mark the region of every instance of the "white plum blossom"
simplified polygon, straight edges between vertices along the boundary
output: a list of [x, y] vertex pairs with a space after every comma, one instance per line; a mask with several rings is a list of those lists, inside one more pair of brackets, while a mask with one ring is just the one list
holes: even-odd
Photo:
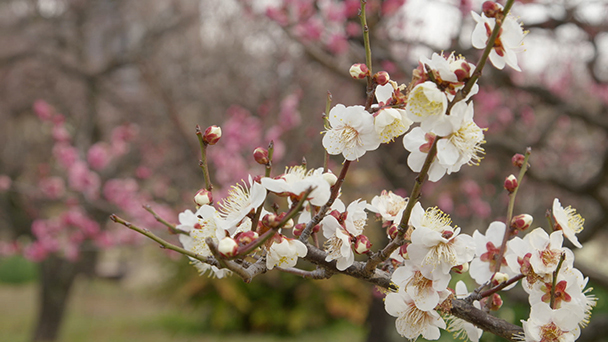
[[252, 180], [251, 176], [249, 176], [249, 188], [245, 182], [231, 187], [227, 197], [222, 200], [219, 204], [219, 211], [223, 221], [223, 228], [229, 230], [230, 234], [234, 234], [237, 229], [238, 224], [253, 210], [254, 210], [263, 204], [267, 193], [265, 188], [259, 183]]
[[483, 131], [473, 120], [474, 111], [472, 102], [467, 105], [465, 101], [460, 101], [453, 106], [451, 114], [447, 119], [451, 125], [451, 130], [442, 132], [436, 131], [433, 132], [444, 137], [437, 142], [437, 157], [440, 164], [445, 167], [448, 174], [459, 171], [462, 165], [466, 164], [471, 165], [478, 165], [484, 150], [480, 145], [485, 142]]
[[[453, 332], [455, 339], [464, 340], [468, 340], [472, 342], [478, 342], [480, 338], [483, 333], [483, 330], [468, 322], [462, 319], [458, 318], [454, 316], [449, 316], [448, 320], [448, 324], [447, 331]], [[461, 280], [456, 283], [455, 290], [455, 294], [457, 299], [463, 299], [469, 296], [470, 294], [467, 289], [466, 284]], [[482, 309], [479, 301], [474, 301], [473, 306], [478, 309]]]
[[[212, 238], [215, 243], [226, 236], [221, 226], [221, 219], [214, 207], [207, 205], [203, 205], [194, 214], [189, 209], [177, 215], [180, 223], [175, 227], [189, 234], [179, 234], [179, 239], [184, 248], [203, 257], [213, 256], [206, 242], [206, 238]], [[210, 270], [216, 277], [221, 278], [232, 273], [225, 269], [220, 269], [215, 266], [207, 264], [195, 259], [190, 258], [193, 265], [198, 269], [201, 274]]]
[[395, 90], [393, 84], [390, 82], [382, 86], [377, 86], [375, 93], [378, 102], [381, 107], [374, 115], [374, 129], [379, 136], [382, 143], [387, 143], [392, 141], [397, 137], [403, 135], [409, 128], [413, 122], [408, 117], [407, 112], [403, 109], [393, 108], [386, 104], [392, 99], [393, 90]]
[[562, 231], [556, 231], [549, 235], [541, 228], [536, 228], [525, 236], [524, 240], [527, 240], [531, 247], [532, 253], [530, 259], [530, 263], [535, 273], [541, 276], [546, 275], [551, 275], [556, 269], [563, 254], [565, 258], [562, 267], [567, 268], [571, 268], [573, 264], [574, 256], [571, 250], [565, 247], [562, 247], [563, 239]]
[[275, 266], [278, 267], [285, 268], [294, 267], [297, 263], [297, 258], [306, 256], [308, 251], [305, 245], [298, 240], [287, 238], [283, 236], [279, 236], [280, 242], [275, 241], [273, 237], [273, 242], [268, 249], [268, 252], [266, 256], [266, 265], [268, 270], [272, 270]]
[[346, 210], [347, 215], [344, 221], [344, 225], [346, 229], [352, 236], [356, 236], [362, 234], [367, 222], [367, 214], [365, 210], [368, 206], [366, 201], [362, 201], [360, 199], [354, 201], [350, 203]]
[[[517, 71], [521, 71], [518, 65], [517, 52], [523, 51], [523, 40], [525, 33], [517, 20], [508, 14], [504, 19], [499, 34], [489, 55], [489, 59], [496, 68], [503, 69], [505, 65], [508, 65]], [[484, 49], [495, 26], [496, 22], [496, 18], [489, 18], [483, 13], [480, 15], [474, 12], [470, 12], [477, 24], [472, 33], [472, 45], [478, 49]]]
[[422, 127], [427, 132], [437, 126], [441, 127], [445, 122], [447, 115], [445, 115], [447, 108], [448, 100], [444, 92], [438, 89], [437, 85], [433, 82], [428, 81], [419, 84], [414, 87], [409, 94], [406, 107], [406, 111], [409, 118], [414, 122], [421, 122]]
[[447, 286], [451, 278], [450, 274], [443, 274], [437, 273], [433, 274], [434, 278], [430, 279], [424, 276], [417, 265], [409, 260], [406, 260], [403, 266], [398, 267], [392, 274], [391, 279], [393, 283], [401, 288], [410, 295], [418, 308], [424, 311], [433, 310], [440, 302], [440, 297], [444, 297], [444, 294], [439, 295], [441, 291], [447, 291]]
[[583, 317], [577, 312], [571, 312], [564, 308], [554, 310], [550, 308], [548, 304], [541, 302], [532, 306], [529, 319], [526, 321], [522, 321], [526, 342], [539, 342], [543, 341], [564, 342], [573, 342], [580, 336], [580, 330], [578, 323]]
[[553, 284], [553, 278], [546, 282], [540, 281], [535, 283], [529, 292], [529, 302], [531, 306], [541, 302], [549, 304], [551, 297], [551, 291], [554, 295], [554, 300], [553, 309], [567, 308], [571, 312], [576, 312], [576, 316], [584, 317], [587, 310], [587, 299], [583, 291], [585, 286], [586, 282], [581, 272], [576, 269], [573, 268], [569, 269], [560, 269], [555, 284], [555, 289], [552, 290]]
[[[408, 133], [404, 135], [403, 142], [405, 149], [411, 152], [407, 159], [407, 163], [411, 170], [415, 172], [420, 172], [422, 168], [434, 141], [437, 138], [435, 134], [426, 132], [420, 127], [415, 127]], [[447, 170], [447, 168], [440, 164], [436, 156], [428, 172], [429, 181], [436, 182], [444, 176]]]
[[[434, 310], [425, 311], [418, 308], [410, 295], [402, 289], [395, 293], [389, 293], [385, 298], [385, 309], [389, 315], [396, 317], [396, 327], [397, 331], [400, 335], [414, 341], [419, 335], [428, 340], [437, 340], [440, 336], [440, 329], [446, 329], [445, 322], [438, 313]], [[448, 291], [444, 291], [444, 297], [439, 298], [441, 302], [447, 298]]]
[[451, 268], [469, 262], [473, 258], [475, 250], [475, 244], [473, 238], [465, 234], [460, 234], [460, 228], [453, 228], [448, 224], [452, 222], [447, 215], [437, 208], [429, 208], [425, 211], [421, 211], [421, 206], [417, 209], [412, 211], [412, 215], [411, 224], [416, 228], [411, 235], [411, 243], [408, 247], [408, 255], [411, 260], [420, 266], [420, 270], [424, 276], [430, 279], [435, 279], [438, 274], [449, 274]]
[[407, 199], [395, 194], [391, 191], [383, 190], [380, 196], [376, 196], [372, 199], [371, 204], [367, 205], [368, 210], [381, 215], [383, 222], [390, 221], [395, 221], [396, 217], [401, 211], [405, 209], [408, 199]]
[[336, 218], [328, 214], [321, 222], [324, 236], [327, 240], [324, 245], [325, 249], [327, 250], [328, 254], [325, 260], [328, 261], [337, 260], [336, 268], [341, 271], [344, 270], [352, 265], [354, 261], [354, 254], [351, 247], [351, 237], [344, 227], [342, 227]]
[[[475, 257], [470, 264], [469, 275], [479, 284], [484, 284], [490, 280], [496, 269], [496, 258], [500, 251], [505, 232], [506, 226], [503, 222], [495, 221], [489, 225], [485, 235], [476, 230], [473, 234], [473, 238], [475, 242]], [[499, 261], [500, 265], [499, 272], [506, 273], [509, 277], [513, 277], [516, 273], [511, 270], [508, 266], [505, 256]]]
[[261, 184], [269, 191], [281, 194], [287, 194], [295, 196], [300, 196], [311, 187], [315, 189], [309, 195], [308, 200], [312, 205], [321, 206], [327, 202], [330, 196], [330, 185], [325, 179], [323, 175], [323, 168], [313, 169], [307, 171], [305, 166], [297, 165], [299, 166], [287, 167], [285, 173], [278, 177], [274, 178], [265, 177], [261, 179]]
[[572, 242], [576, 247], [581, 248], [582, 246], [575, 235], [583, 230], [584, 220], [580, 214], [577, 214], [576, 209], [574, 209], [570, 206], [563, 208], [559, 200], [555, 197], [552, 208], [552, 213], [555, 220], [557, 229], [561, 230], [566, 238]]
[[365, 110], [364, 106], [346, 106], [339, 104], [330, 110], [328, 119], [330, 127], [325, 133], [322, 143], [327, 152], [332, 155], [343, 154], [344, 158], [350, 161], [357, 160], [367, 152], [378, 148], [381, 142], [379, 136], [374, 129], [373, 116]]

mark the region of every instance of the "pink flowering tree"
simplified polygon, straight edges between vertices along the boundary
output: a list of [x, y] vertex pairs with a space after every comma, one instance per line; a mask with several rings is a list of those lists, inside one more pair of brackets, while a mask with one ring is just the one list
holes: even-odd
[[[478, 82], [488, 62], [498, 69], [522, 70], [518, 59], [526, 34], [517, 19], [510, 14], [514, 1], [508, 0], [504, 6], [488, 0], [473, 16], [475, 24], [470, 35], [471, 45], [483, 52], [475, 62], [455, 53], [431, 52], [420, 56], [410, 81], [404, 82], [384, 71], [374, 72], [372, 66], [372, 44], [366, 1], [339, 3], [337, 10], [326, 3], [320, 18], [308, 3], [285, 1], [283, 7], [270, 9], [267, 14], [299, 39], [322, 40], [333, 54], [344, 53], [348, 31], [356, 32], [352, 25], [341, 25], [356, 12], [362, 29], [365, 63], [354, 63], [348, 72], [353, 79], [365, 79], [365, 100], [359, 105], [333, 104], [329, 96], [325, 109], [323, 135], [320, 143], [326, 152], [323, 164], [312, 168], [306, 163], [286, 168], [283, 173], [275, 171], [274, 146], [254, 148], [253, 158], [266, 169], [263, 174], [254, 174], [233, 186], [221, 200], [214, 201], [212, 180], [207, 156], [224, 143], [221, 128], [212, 126], [198, 133], [205, 186], [196, 197], [196, 211], [186, 210], [178, 215], [179, 224], [164, 223], [169, 229], [178, 233], [181, 246], [167, 241], [137, 224], [112, 214], [112, 220], [153, 240], [164, 247], [187, 256], [200, 273], [222, 278], [235, 275], [250, 283], [260, 273], [276, 271], [313, 279], [326, 279], [340, 273], [373, 284], [384, 293], [384, 310], [394, 318], [397, 332], [408, 339], [438, 340], [443, 329], [476, 342], [485, 331], [512, 341], [574, 341], [588, 324], [596, 300], [587, 285], [588, 279], [574, 265], [574, 252], [563, 244], [567, 240], [577, 248], [583, 247], [576, 235], [583, 230], [584, 220], [575, 208], [562, 206], [558, 197], [546, 203], [548, 222], [534, 229], [531, 214], [516, 212], [516, 202], [529, 189], [520, 186], [535, 162], [531, 148], [512, 156], [512, 170], [500, 175], [503, 189], [503, 220], [486, 220], [485, 227], [468, 234], [452, 222], [451, 217], [423, 196], [423, 185], [447, 180], [472, 165], [483, 165], [484, 146], [491, 133], [477, 119], [475, 103], [483, 88]], [[388, 145], [401, 150], [413, 179], [408, 196], [397, 195], [397, 189], [380, 191], [371, 199], [348, 200], [341, 194], [354, 168], [370, 154]], [[521, 285], [528, 296], [530, 316], [519, 325], [493, 316], [490, 312], [501, 309], [504, 292]], [[374, 248], [368, 237], [370, 229], [380, 229], [367, 219], [369, 211], [378, 215], [388, 241]], [[477, 288], [469, 292], [464, 283], [455, 281], [454, 274], [468, 275]], [[386, 1], [381, 9], [371, 6], [372, 13], [401, 7], [402, 2]], [[332, 30], [331, 21], [337, 21], [344, 30]], [[480, 191], [469, 183], [465, 190], [473, 194]], [[329, 160], [338, 158], [342, 166], [332, 167]], [[479, 210], [471, 200], [472, 213]]]

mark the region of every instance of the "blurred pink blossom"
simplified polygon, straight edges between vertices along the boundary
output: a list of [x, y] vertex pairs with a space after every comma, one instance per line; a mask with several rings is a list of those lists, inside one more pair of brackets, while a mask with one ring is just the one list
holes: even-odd
[[68, 170], [68, 183], [70, 188], [76, 191], [82, 192], [88, 199], [94, 199], [98, 197], [101, 181], [98, 174], [90, 170], [85, 162], [81, 161], [76, 161]]
[[34, 103], [33, 107], [34, 111], [40, 120], [45, 121], [47, 122], [52, 120], [53, 114], [53, 109], [46, 101], [42, 100], [36, 100]]
[[111, 158], [110, 152], [110, 148], [107, 143], [103, 142], [98, 142], [91, 146], [87, 154], [87, 160], [89, 164], [92, 168], [96, 170], [100, 170], [106, 167], [109, 162]]
[[6, 191], [11, 188], [12, 181], [10, 177], [6, 175], [0, 175], [0, 192]]
[[69, 144], [67, 143], [58, 143], [54, 145], [52, 152], [55, 158], [63, 168], [68, 169], [73, 165], [74, 165], [79, 158], [77, 149]]
[[336, 33], [332, 34], [331, 34], [326, 44], [327, 47], [332, 53], [337, 54], [342, 54], [347, 52], [349, 48], [348, 42], [344, 34]]
[[47, 177], [49, 178], [44, 178], [39, 181], [39, 186], [40, 190], [44, 195], [50, 199], [57, 199], [61, 197], [65, 194], [65, 182], [63, 178], [59, 177]]

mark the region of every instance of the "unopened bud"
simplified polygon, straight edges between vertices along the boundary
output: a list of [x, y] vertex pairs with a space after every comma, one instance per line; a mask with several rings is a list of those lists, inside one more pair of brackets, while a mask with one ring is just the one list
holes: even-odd
[[279, 221], [277, 218], [277, 215], [272, 213], [269, 213], [264, 216], [261, 221], [263, 226], [267, 227], [268, 228], [275, 228]]
[[282, 227], [284, 229], [290, 229], [294, 227], [294, 223], [293, 219], [289, 219]]
[[401, 257], [405, 259], [408, 259], [407, 255], [407, 251], [409, 244], [406, 243], [406, 244], [400, 246], [399, 251], [400, 252], [398, 252]]
[[388, 83], [390, 79], [390, 75], [385, 71], [380, 71], [375, 74], [374, 73], [373, 79], [377, 84], [382, 86], [387, 84]]
[[209, 145], [213, 145], [217, 143], [220, 139], [222, 135], [221, 127], [217, 126], [213, 125], [214, 126], [209, 126], [205, 131], [204, 135], [203, 136], [203, 141]]
[[517, 178], [512, 174], [505, 179], [504, 186], [504, 188], [510, 193], [512, 193], [517, 189], [518, 185]]
[[506, 273], [498, 272], [494, 274], [491, 279], [491, 284], [494, 286], [498, 285], [509, 280], [509, 276]]
[[465, 263], [460, 265], [452, 267], [452, 271], [453, 271], [458, 274], [462, 274], [466, 273], [469, 269], [469, 263]]
[[495, 311], [499, 310], [503, 304], [503, 302], [499, 294], [495, 293], [490, 297], [488, 298], [489, 302], [488, 300], [487, 306], [490, 310]]
[[520, 231], [527, 230], [525, 229], [529, 228], [533, 221], [533, 217], [531, 215], [527, 214], [522, 214], [515, 216], [511, 221], [511, 227]]
[[259, 164], [265, 165], [269, 163], [269, 151], [261, 147], [257, 147], [254, 151], [253, 154], [255, 161]]
[[354, 64], [350, 67], [349, 72], [352, 78], [357, 79], [362, 79], [368, 76], [369, 74], [369, 70], [365, 64], [361, 63], [358, 63]]
[[253, 231], [247, 231], [245, 232], [241, 232], [236, 235], [234, 239], [236, 239], [235, 240], [239, 246], [243, 246], [247, 245], [256, 240], [259, 236], [257, 232]]
[[200, 189], [194, 197], [194, 201], [197, 206], [200, 207], [204, 205], [208, 205], [212, 203], [213, 200], [211, 191], [210, 191], [206, 189]]
[[393, 240], [397, 237], [399, 231], [398, 226], [397, 224], [392, 224], [387, 230], [387, 234], [390, 239]]
[[306, 224], [304, 223], [300, 223], [295, 225], [292, 231], [293, 235], [297, 237], [301, 236], [302, 233], [306, 226]]
[[502, 8], [500, 5], [493, 1], [487, 1], [483, 3], [482, 8], [482, 12], [489, 18], [495, 18], [498, 13], [502, 12]]
[[312, 230], [313, 233], [318, 233], [320, 231], [320, 227], [322, 226], [318, 225], [315, 225]]
[[521, 154], [518, 153], [513, 156], [511, 162], [512, 160], [513, 165], [519, 168], [521, 168], [522, 167], [525, 160], [525, 156]]
[[358, 235], [356, 238], [355, 243], [355, 247], [354, 249], [357, 254], [366, 254], [370, 252], [370, 249], [372, 245], [367, 236], [363, 235]]
[[336, 176], [331, 172], [326, 172], [322, 175], [324, 180], [331, 186], [335, 185], [337, 181], [337, 176]]
[[218, 250], [221, 255], [225, 257], [229, 258], [236, 255], [238, 250], [238, 245], [236, 241], [232, 238], [230, 237], [226, 237], [221, 240], [220, 241], [218, 245]]

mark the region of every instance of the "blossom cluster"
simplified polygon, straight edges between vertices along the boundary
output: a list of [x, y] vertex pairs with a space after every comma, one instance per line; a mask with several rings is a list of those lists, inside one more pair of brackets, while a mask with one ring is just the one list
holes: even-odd
[[[306, 165], [288, 167], [282, 174], [272, 177], [272, 151], [258, 147], [253, 152], [254, 161], [265, 166], [265, 176], [249, 176], [247, 182], [233, 186], [225, 198], [214, 204], [209, 184], [196, 195], [197, 212], [187, 210], [179, 214], [179, 239], [195, 267], [202, 273], [208, 272], [220, 278], [239, 271], [247, 282], [254, 272], [276, 269], [310, 277], [319, 274], [297, 268], [298, 259], [304, 258], [318, 265], [317, 271], [355, 273], [363, 269], [369, 272], [359, 277], [368, 280], [378, 272], [390, 279], [385, 300], [387, 314], [396, 317], [396, 330], [407, 339], [438, 339], [442, 328], [473, 341], [479, 340], [483, 330], [451, 314], [453, 300], [461, 300], [478, 309], [497, 310], [503, 305], [499, 292], [513, 288], [519, 281], [528, 294], [531, 311], [529, 319], [523, 322], [523, 333], [515, 338], [527, 341], [574, 341], [587, 323], [596, 300], [589, 292], [586, 278], [573, 267], [574, 253], [562, 244], [564, 237], [580, 249], [576, 234], [583, 229], [584, 220], [572, 207], [564, 208], [556, 198], [552, 208], [550, 235], [542, 228], [530, 229], [534, 218], [527, 214], [514, 215], [511, 201], [506, 222], [493, 221], [484, 233], [477, 231], [468, 236], [438, 207], [423, 207], [416, 189], [427, 179], [434, 182], [461, 169], [463, 165], [478, 165], [483, 157], [484, 130], [474, 120], [474, 97], [480, 89], [476, 82], [481, 69], [456, 54], [433, 53], [430, 57], [421, 57], [410, 84], [398, 84], [384, 71], [372, 74], [367, 64], [355, 63], [348, 72], [354, 79], [368, 79], [368, 106], [346, 106], [338, 103], [326, 113], [322, 143], [328, 155], [341, 155], [346, 160], [338, 177], [327, 168], [307, 169]], [[385, 190], [368, 201], [360, 198], [347, 204], [342, 201], [340, 187], [351, 162], [402, 136], [403, 147], [409, 152], [408, 166], [420, 176], [409, 199]], [[518, 71], [516, 52], [520, 51], [524, 33], [519, 23], [495, 2], [485, 2], [482, 14], [472, 13], [477, 25], [472, 34], [473, 47], [485, 49], [485, 55], [499, 70], [508, 65]], [[369, 212], [381, 220], [390, 242], [375, 254], [366, 232]], [[528, 165], [528, 154], [515, 156], [512, 163], [521, 170], [519, 177], [507, 176], [504, 187], [513, 202]], [[450, 286], [453, 273], [468, 274], [479, 287], [470, 293], [462, 281]], [[221, 136], [221, 129], [213, 127], [214, 138], [214, 145]], [[369, 256], [366, 263], [357, 263], [357, 254]], [[270, 211], [266, 206], [272, 196], [274, 202]]]

